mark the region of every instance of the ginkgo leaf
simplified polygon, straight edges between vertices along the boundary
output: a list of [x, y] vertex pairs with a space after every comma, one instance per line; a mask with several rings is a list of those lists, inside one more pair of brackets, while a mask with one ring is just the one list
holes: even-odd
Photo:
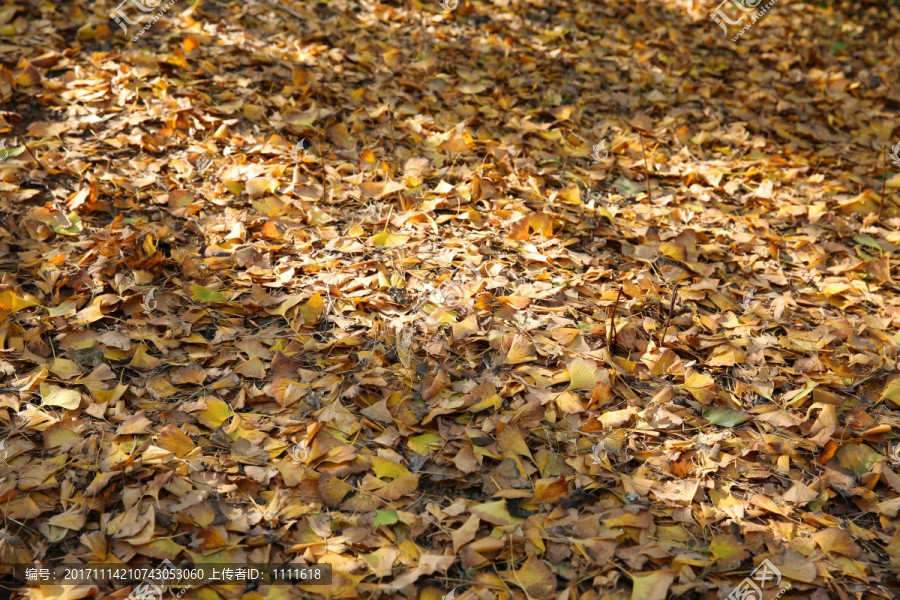
[[727, 427], [735, 427], [749, 420], [752, 416], [742, 411], [732, 409], [725, 407], [712, 407], [702, 413], [703, 418], [708, 420], [711, 424]]
[[410, 438], [408, 442], [409, 448], [418, 454], [425, 455], [438, 448], [443, 444], [443, 439], [439, 435], [432, 433], [428, 433]]
[[66, 235], [74, 236], [82, 232], [83, 228], [82, 219], [74, 212], [66, 216], [67, 224], [55, 224], [50, 226], [56, 233]]
[[395, 234], [391, 234], [383, 230], [382, 232], [371, 237], [369, 240], [373, 245], [377, 246], [394, 247], [404, 245], [410, 238], [411, 236]]
[[373, 527], [377, 527], [381, 525], [391, 525], [397, 523], [399, 519], [397, 511], [389, 511], [376, 510], [376, 517], [372, 525]]
[[544, 561], [535, 555], [531, 555], [525, 561], [520, 568], [513, 573], [507, 571], [500, 573], [506, 583], [517, 586], [524, 590], [527, 598], [541, 599], [550, 598], [556, 587], [556, 577]]
[[534, 344], [523, 336], [516, 336], [513, 340], [504, 362], [507, 364], [514, 365], [532, 361], [536, 358], [536, 350]]
[[54, 385], [46, 383], [42, 383], [40, 389], [42, 405], [55, 406], [71, 410], [77, 409], [81, 401], [81, 394], [75, 390], [64, 389]]
[[25, 150], [24, 144], [19, 146], [6, 148], [0, 148], [0, 161], [1, 161], [21, 155]]
[[10, 289], [0, 290], [0, 310], [9, 313], [15, 313], [26, 308], [33, 306], [41, 306], [40, 300], [29, 294], [17, 293]]
[[887, 382], [881, 393], [880, 400], [889, 400], [900, 408], [900, 376], [894, 375], [888, 378]]
[[715, 387], [715, 381], [710, 377], [697, 372], [693, 372], [685, 379], [685, 383], [679, 387], [687, 391], [699, 401], [703, 402], [707, 402], [714, 397], [713, 391]]
[[372, 457], [372, 468], [379, 479], [389, 478], [391, 481], [382, 487], [376, 489], [373, 493], [388, 500], [398, 500], [404, 496], [414, 491], [418, 486], [419, 476], [413, 474], [403, 466], [397, 463], [378, 457]]
[[338, 507], [346, 495], [352, 490], [351, 486], [332, 474], [324, 473], [319, 477], [318, 484], [318, 491], [327, 507], [334, 508]]
[[631, 600], [666, 600], [669, 588], [675, 577], [675, 572], [668, 570], [656, 570], [656, 571], [636, 573], [631, 574], [633, 585]]
[[198, 284], [190, 285], [191, 294], [194, 299], [202, 302], [211, 303], [217, 302], [224, 303], [228, 301], [223, 294], [217, 291], [214, 291]]
[[299, 307], [299, 314], [305, 325], [311, 325], [317, 322], [324, 312], [325, 304], [324, 300], [320, 294], [316, 293], [305, 303]]
[[577, 358], [568, 365], [567, 370], [570, 378], [570, 382], [567, 390], [593, 389], [600, 380], [599, 367], [594, 363], [581, 358]]

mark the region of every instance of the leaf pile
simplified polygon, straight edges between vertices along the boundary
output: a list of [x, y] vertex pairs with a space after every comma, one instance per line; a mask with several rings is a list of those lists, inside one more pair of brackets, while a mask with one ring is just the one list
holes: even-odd
[[[698, 8], [668, 3], [461, 2], [454, 12], [418, 2], [178, 1], [135, 43], [108, 20], [115, 3], [15, 2], [0, 7], [0, 92], [5, 100], [0, 134], [17, 142], [0, 163], [0, 495], [2, 563], [194, 561], [331, 563], [336, 577], [328, 587], [208, 586], [192, 589], [183, 598], [439, 598], [455, 589], [457, 599], [723, 598], [765, 559], [792, 586], [784, 597], [897, 597], [900, 562], [900, 374], [897, 369], [900, 290], [891, 275], [900, 246], [900, 177], [881, 151], [900, 141], [897, 6], [778, 4], [735, 44]], [[131, 590], [32, 586], [31, 600], [73, 600]], [[609, 156], [590, 157], [603, 139]]]

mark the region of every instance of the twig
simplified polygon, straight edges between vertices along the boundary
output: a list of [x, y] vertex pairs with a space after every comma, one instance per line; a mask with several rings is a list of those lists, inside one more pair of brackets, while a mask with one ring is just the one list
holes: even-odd
[[660, 337], [660, 341], [659, 346], [661, 351], [664, 346], [666, 332], [668, 328], [669, 324], [675, 305], [677, 297], [677, 289], [673, 289], [672, 297], [668, 313], [665, 324]]
[[378, 130], [377, 126], [370, 116], [369, 116], [367, 112], [363, 111], [363, 113], [369, 121], [372, 127], [379, 139], [382, 148], [386, 150], [383, 138]]
[[868, 381], [884, 375], [888, 375], [891, 373], [884, 369], [878, 368], [875, 372], [856, 383], [854, 383], [848, 386], [848, 389], [853, 389], [858, 387], [864, 383]]
[[391, 150], [393, 162], [395, 168], [399, 169], [399, 165], [397, 161], [395, 146], [394, 132], [393, 123], [393, 107], [389, 105], [388, 107], [389, 121], [390, 130]]
[[886, 176], [886, 170], [887, 146], [883, 146], [883, 164], [882, 183], [882, 187], [880, 204], [878, 216], [878, 223], [881, 223], [882, 212], [884, 207], [885, 198]]
[[649, 176], [649, 164], [647, 161], [647, 157], [644, 145], [643, 137], [640, 131], [638, 131], [641, 143], [642, 151], [643, 156], [645, 164], [645, 179], [647, 191], [648, 201], [652, 203], [652, 199], [650, 187]]
[[611, 308], [611, 310], [608, 314], [608, 319], [611, 323], [610, 328], [610, 335], [608, 341], [608, 348], [611, 355], [613, 355], [617, 346], [617, 335], [615, 323], [615, 317], [617, 313], [617, 308], [622, 292], [622, 288], [620, 287], [615, 301]]
[[292, 9], [282, 4], [277, 0], [269, 0], [270, 4], [271, 4], [276, 8], [284, 11], [298, 19], [304, 20], [303, 16]]
[[327, 175], [325, 170], [325, 166], [324, 155], [322, 151], [320, 142], [317, 139], [316, 143], [318, 152], [320, 156], [320, 163], [322, 172], [322, 176], [323, 180], [322, 183], [323, 187], [321, 199], [321, 203], [325, 204], [324, 203], [326, 198], [327, 180]]
[[[2, 95], [4, 109], [6, 116], [6, 120], [13, 128], [17, 137], [17, 141], [21, 143], [29, 154], [41, 169], [45, 171], [49, 171], [47, 169], [39, 160], [28, 145], [26, 140], [20, 133], [8, 109], [6, 102], [6, 97]], [[10, 83], [10, 94], [12, 94], [12, 86]]]

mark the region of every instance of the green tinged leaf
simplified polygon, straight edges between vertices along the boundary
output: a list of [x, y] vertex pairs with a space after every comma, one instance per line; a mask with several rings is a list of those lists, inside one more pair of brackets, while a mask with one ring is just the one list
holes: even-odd
[[836, 453], [836, 457], [841, 466], [851, 470], [858, 475], [863, 475], [870, 472], [879, 461], [883, 460], [883, 456], [865, 444], [852, 444], [841, 447]]
[[224, 304], [227, 300], [223, 294], [219, 292], [211, 290], [203, 286], [195, 284], [190, 286], [191, 294], [196, 300], [208, 303], [220, 302]]
[[400, 520], [397, 511], [387, 510], [389, 511], [376, 510], [376, 517], [373, 523], [373, 527], [377, 527], [381, 525], [391, 525], [396, 523]]
[[443, 442], [440, 436], [434, 433], [429, 433], [417, 436], [416, 436], [409, 439], [408, 444], [409, 448], [421, 455], [427, 455], [432, 450], [439, 448]]
[[884, 250], [880, 245], [875, 239], [868, 235], [858, 235], [853, 237], [853, 240], [858, 243], [875, 249], [879, 251], [883, 256]]
[[21, 155], [25, 150], [25, 145], [20, 146], [0, 149], [0, 161], [4, 160]]
[[735, 427], [751, 419], [751, 417], [747, 412], [732, 409], [725, 407], [712, 407], [704, 412], [702, 416], [711, 423], [717, 425], [730, 428]]

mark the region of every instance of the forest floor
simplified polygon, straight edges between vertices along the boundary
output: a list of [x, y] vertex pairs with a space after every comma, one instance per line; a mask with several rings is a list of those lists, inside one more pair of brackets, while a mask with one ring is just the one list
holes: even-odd
[[759, 19], [729, 4], [721, 26], [692, 2], [516, 0], [438, 2], [143, 0], [146, 11], [127, 3], [122, 28], [109, 18], [116, 4], [9, 0], [0, 7], [0, 334], [0, 562], [6, 588], [35, 600], [126, 599], [136, 585], [15, 583], [11, 564], [331, 564], [331, 585], [210, 584], [177, 592], [185, 599], [371, 598], [568, 600], [757, 597], [896, 598], [900, 593], [900, 288], [892, 275], [900, 257], [900, 7], [895, 3], [823, 6], [775, 1]]

